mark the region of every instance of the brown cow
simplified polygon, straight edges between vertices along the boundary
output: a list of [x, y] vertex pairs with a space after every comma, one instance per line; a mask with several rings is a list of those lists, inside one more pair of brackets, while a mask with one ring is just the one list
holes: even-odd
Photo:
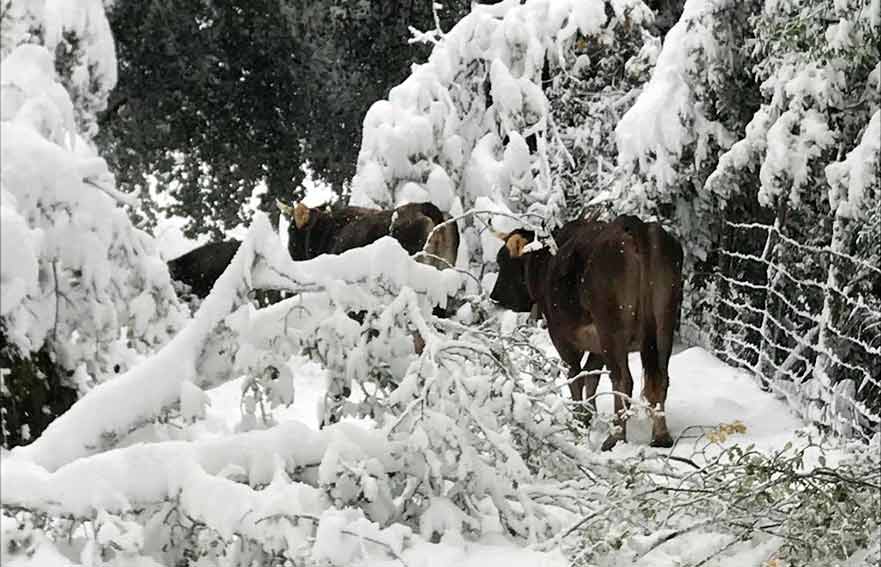
[[[681, 245], [657, 223], [646, 224], [636, 217], [622, 216], [609, 223], [585, 220], [569, 222], [555, 235], [559, 246], [558, 254], [552, 255], [546, 248], [524, 252], [524, 247], [534, 240], [534, 232], [518, 230], [504, 236], [505, 244], [498, 253], [499, 277], [490, 297], [503, 306], [518, 311], [528, 311], [535, 303], [545, 316], [552, 341], [564, 362], [569, 366], [570, 388], [573, 400], [581, 402], [585, 388], [588, 398], [594, 397], [599, 379], [598, 374], [575, 378], [583, 371], [597, 371], [605, 364], [610, 370], [614, 392], [627, 395], [615, 397], [616, 429], [603, 443], [602, 450], [609, 450], [619, 441], [626, 440], [626, 414], [634, 383], [627, 362], [628, 353], [639, 349], [644, 369], [644, 397], [658, 411], [654, 413], [651, 446], [668, 447], [673, 444], [663, 413], [669, 380], [668, 365], [672, 350], [673, 334], [681, 303], [683, 253]], [[590, 353], [584, 368], [580, 364], [585, 353]]]
[[[289, 249], [292, 259], [297, 261], [310, 259], [326, 253], [338, 254], [350, 249], [369, 245], [384, 236], [392, 236], [412, 255], [425, 249], [428, 255], [420, 256], [418, 260], [441, 269], [455, 265], [459, 241], [458, 229], [455, 221], [449, 222], [432, 234], [433, 229], [449, 219], [433, 203], [416, 203], [406, 204], [391, 210], [380, 210], [357, 207], [327, 208], [310, 208], [301, 203], [291, 207], [279, 202], [278, 207], [292, 219], [289, 235]], [[431, 234], [429, 245], [425, 247], [426, 241]]]
[[[310, 208], [301, 203], [290, 207], [278, 201], [276, 206], [292, 220], [289, 233], [289, 251], [292, 259], [296, 261], [307, 260], [326, 253], [338, 254], [351, 249], [369, 245], [384, 236], [393, 236], [409, 254], [413, 255], [424, 250], [429, 254], [416, 260], [441, 269], [455, 265], [459, 242], [458, 228], [455, 221], [448, 222], [436, 231], [435, 227], [449, 220], [433, 203], [416, 203], [406, 204], [391, 210], [370, 209], [357, 207], [325, 208]], [[416, 331], [413, 336], [415, 352], [421, 353], [424, 346], [424, 339]], [[337, 395], [329, 395], [337, 402], [342, 398], [347, 398], [351, 392], [346, 389]], [[348, 315], [361, 323], [364, 316], [362, 312]], [[433, 312], [438, 316], [446, 316], [446, 310], [436, 307]], [[333, 412], [328, 418], [332, 424], [339, 417]]]

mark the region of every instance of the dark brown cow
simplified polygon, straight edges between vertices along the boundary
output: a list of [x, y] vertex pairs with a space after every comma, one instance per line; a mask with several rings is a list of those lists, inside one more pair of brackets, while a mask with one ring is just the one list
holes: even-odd
[[[202, 299], [208, 296], [217, 280], [228, 267], [241, 244], [237, 239], [217, 242], [210, 242], [194, 249], [179, 257], [167, 262], [170, 276], [176, 282], [185, 286], [175, 286], [179, 297], [189, 301], [192, 307], [196, 306], [190, 301], [192, 295]], [[253, 290], [250, 295], [260, 305], [265, 306], [279, 301], [284, 297], [284, 293], [274, 290]]]
[[179, 257], [167, 262], [169, 273], [172, 279], [189, 286], [190, 292], [200, 298], [205, 298], [210, 292], [219, 276], [225, 271], [241, 244], [238, 240], [227, 240], [229, 241], [210, 242], [194, 249]]
[[[292, 259], [297, 261], [310, 259], [325, 253], [338, 254], [351, 249], [369, 245], [384, 236], [392, 236], [412, 255], [426, 248], [427, 256], [421, 256], [418, 260], [441, 269], [455, 264], [459, 241], [458, 229], [455, 222], [450, 222], [431, 234], [434, 228], [449, 219], [433, 203], [411, 203], [389, 210], [368, 209], [359, 207], [325, 208], [308, 208], [300, 202], [291, 208], [279, 202], [278, 207], [293, 220], [289, 233], [289, 249]], [[431, 238], [429, 245], [425, 246], [430, 234]]]
[[[292, 219], [289, 234], [289, 251], [293, 261], [307, 260], [327, 253], [338, 254], [351, 249], [369, 245], [384, 236], [393, 236], [411, 256], [424, 250], [430, 255], [417, 257], [417, 261], [442, 269], [455, 265], [459, 242], [458, 226], [453, 220], [435, 231], [435, 227], [447, 221], [447, 217], [433, 203], [415, 203], [403, 205], [391, 210], [370, 209], [357, 207], [325, 208], [310, 208], [299, 202], [291, 207], [278, 201], [278, 208]], [[413, 335], [415, 352], [421, 353], [425, 342], [417, 331]], [[345, 390], [337, 395], [328, 395], [338, 402], [342, 398], [347, 398], [351, 392]], [[348, 314], [359, 322], [363, 321], [364, 312]], [[438, 316], [446, 316], [446, 310], [436, 307], [433, 313]], [[327, 419], [333, 424], [339, 417], [333, 412]]]
[[[490, 297], [503, 306], [518, 311], [528, 311], [535, 303], [546, 318], [550, 337], [562, 359], [569, 366], [570, 386], [573, 400], [581, 402], [586, 389], [588, 399], [594, 396], [599, 379], [598, 375], [574, 378], [583, 371], [597, 371], [605, 364], [609, 369], [615, 392], [627, 395], [615, 397], [616, 429], [603, 443], [603, 451], [626, 439], [626, 413], [633, 388], [633, 380], [627, 362], [628, 352], [640, 351], [644, 372], [644, 398], [660, 412], [654, 412], [651, 446], [668, 447], [673, 444], [663, 413], [669, 380], [668, 365], [672, 350], [673, 335], [681, 303], [683, 253], [681, 245], [657, 223], [646, 224], [636, 217], [622, 216], [609, 223], [585, 220], [569, 222], [555, 236], [560, 250], [553, 256], [546, 248], [524, 252], [524, 247], [534, 240], [534, 232], [517, 230], [504, 237], [505, 244], [498, 253], [499, 277]], [[585, 353], [590, 353], [584, 368], [580, 365]]]

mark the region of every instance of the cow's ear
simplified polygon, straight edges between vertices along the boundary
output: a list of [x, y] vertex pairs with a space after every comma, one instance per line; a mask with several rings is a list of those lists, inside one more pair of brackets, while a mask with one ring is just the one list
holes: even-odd
[[298, 202], [294, 208], [293, 213], [293, 217], [295, 224], [298, 229], [302, 229], [309, 223], [310, 217], [310, 209], [301, 202]]
[[522, 234], [514, 234], [508, 238], [505, 245], [509, 253], [511, 258], [520, 258], [523, 254], [523, 249], [530, 243]]

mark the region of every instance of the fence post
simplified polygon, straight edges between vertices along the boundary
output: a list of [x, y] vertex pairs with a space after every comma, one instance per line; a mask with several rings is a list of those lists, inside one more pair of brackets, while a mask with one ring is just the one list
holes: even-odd
[[786, 199], [780, 198], [778, 202], [777, 212], [773, 227], [768, 227], [768, 234], [761, 258], [766, 264], [766, 289], [761, 327], [761, 332], [756, 369], [762, 388], [766, 391], [770, 390], [770, 382], [774, 376], [773, 347], [771, 337], [773, 332], [771, 328], [771, 319], [769, 313], [772, 301], [772, 292], [775, 288], [779, 278], [779, 274], [772, 260], [775, 256], [777, 241], [776, 236], [782, 229], [786, 215]]
[[845, 220], [838, 213], [834, 214], [827, 277], [824, 287], [824, 301], [819, 323], [819, 331], [817, 341], [817, 358], [807, 387], [809, 400], [808, 415], [813, 420], [830, 425], [837, 433], [849, 436], [852, 432], [851, 420], [847, 419], [852, 410], [842, 403], [847, 384], [837, 388], [833, 387], [832, 377], [828, 374], [831, 364], [830, 352], [832, 347], [829, 336], [829, 322], [833, 316], [832, 295], [830, 290], [839, 288], [839, 270], [835, 260], [835, 254], [842, 252], [846, 234]]

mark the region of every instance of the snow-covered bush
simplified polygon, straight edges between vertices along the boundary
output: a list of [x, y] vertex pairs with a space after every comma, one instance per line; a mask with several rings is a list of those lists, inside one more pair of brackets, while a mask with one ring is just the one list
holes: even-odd
[[[771, 2], [765, 3], [694, 0], [687, 2], [682, 17], [667, 36], [650, 80], [617, 126], [618, 164], [614, 192], [617, 209], [671, 220], [695, 260], [706, 260], [725, 232], [724, 219], [751, 221], [773, 219], [774, 209], [813, 210], [814, 217], [829, 213], [823, 168], [854, 147], [879, 103], [878, 86], [878, 21], [871, 2]], [[815, 222], [802, 224], [817, 231]], [[824, 235], [804, 235], [807, 241]]]
[[[122, 206], [134, 203], [115, 189], [114, 178], [91, 142], [96, 113], [115, 81], [115, 55], [101, 1], [80, 3], [11, 3], [3, 12], [2, 109], [2, 183], [0, 199], [2, 210], [2, 294], [0, 306], [6, 346], [25, 357], [46, 347], [55, 372], [69, 375], [68, 384], [82, 392], [128, 367], [139, 354], [145, 354], [163, 344], [179, 326], [183, 316], [153, 238], [133, 226]], [[5, 379], [18, 386], [40, 380], [39, 376], [11, 375]], [[8, 428], [17, 428], [24, 424], [9, 422]]]
[[[582, 452], [559, 434], [566, 429], [566, 413], [554, 388], [535, 391], [493, 351], [486, 332], [473, 335], [467, 326], [434, 320], [431, 311], [459, 281], [456, 272], [441, 273], [410, 258], [397, 242], [387, 237], [364, 249], [294, 264], [277, 245], [267, 220], [259, 214], [234, 260], [191, 321], [168, 345], [119, 378], [103, 383], [57, 420], [31, 445], [16, 450], [6, 461], [3, 494], [18, 495], [3, 503], [53, 514], [63, 512], [98, 525], [108, 521], [90, 510], [104, 510], [116, 527], [132, 520], [148, 532], [123, 549], [134, 554], [159, 552], [146, 543], [160, 537], [171, 560], [182, 551], [211, 559], [211, 548], [228, 558], [230, 537], [236, 535], [254, 542], [253, 553], [296, 559], [304, 553], [345, 564], [347, 553], [321, 540], [349, 533], [378, 538], [396, 550], [410, 529], [452, 538], [480, 532], [484, 516], [493, 514], [511, 534], [539, 541], [560, 528], [560, 520], [539, 500], [543, 493], [529, 488], [539, 478], [552, 478], [557, 450], [575, 460]], [[339, 392], [346, 386], [363, 394], [362, 401], [342, 407], [341, 414], [373, 417], [377, 430], [364, 433], [340, 423], [319, 432], [297, 431], [297, 443], [278, 452], [297, 424], [264, 422], [265, 431], [246, 432], [204, 447], [173, 442], [126, 447], [142, 427], [157, 418], [193, 421], [201, 417], [205, 397], [194, 382], [197, 359], [212, 330], [222, 321], [240, 337], [236, 366], [253, 374], [277, 366], [291, 353], [306, 346], [323, 359], [331, 376], [328, 393]], [[243, 303], [249, 285], [289, 289], [302, 294], [259, 311]], [[314, 548], [296, 546], [289, 531], [292, 517], [310, 518], [318, 526]], [[290, 402], [289, 375], [284, 372], [254, 387], [270, 401]], [[196, 540], [179, 541], [163, 527], [170, 517], [205, 526]], [[299, 501], [272, 496], [276, 490], [307, 490], [322, 508], [299, 509]], [[213, 491], [241, 493], [241, 501], [225, 495], [227, 524], [219, 524]], [[153, 459], [163, 466], [142, 483], [128, 472]], [[94, 466], [94, 484], [69, 491], [69, 485]], [[254, 412], [245, 410], [244, 431], [257, 425]], [[425, 344], [421, 354], [415, 353], [412, 332], [418, 332]], [[348, 311], [363, 311], [362, 324], [349, 317]], [[248, 480], [249, 488], [221, 476]], [[323, 511], [330, 506], [340, 511], [353, 506], [358, 512]], [[94, 545], [105, 545], [98, 530]], [[279, 504], [255, 508], [262, 500]], [[248, 509], [257, 513], [240, 523]], [[120, 445], [120, 451], [101, 452]]]

